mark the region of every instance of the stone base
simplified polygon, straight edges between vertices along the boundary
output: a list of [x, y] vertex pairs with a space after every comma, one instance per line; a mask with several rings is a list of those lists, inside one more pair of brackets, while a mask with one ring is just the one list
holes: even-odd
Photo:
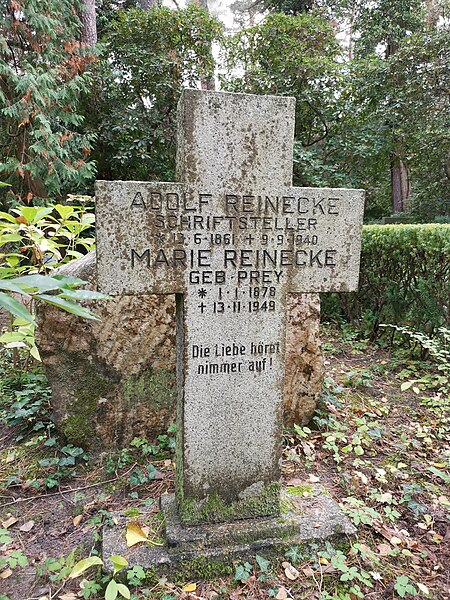
[[161, 508], [165, 523], [165, 539], [151, 539], [151, 532], [147, 543], [130, 548], [126, 546], [125, 533], [127, 523], [134, 521], [144, 524], [155, 519], [155, 514], [150, 511], [144, 512], [138, 517], [132, 518], [120, 514], [116, 516], [117, 525], [113, 528], [105, 527], [103, 531], [103, 548], [102, 552], [106, 570], [112, 570], [111, 564], [107, 564], [107, 558], [112, 555], [119, 555], [127, 558], [130, 568], [138, 564], [147, 569], [153, 567], [163, 572], [165, 567], [175, 568], [180, 567], [185, 568], [190, 561], [194, 562], [200, 558], [213, 562], [228, 563], [238, 558], [249, 557], [259, 552], [270, 552], [281, 546], [288, 546], [329, 539], [343, 534], [352, 535], [357, 531], [323, 487], [309, 485], [284, 488], [281, 499], [283, 514], [278, 517], [251, 519], [218, 524], [207, 524], [185, 527], [181, 525], [177, 513], [175, 495], [166, 495], [161, 498]]

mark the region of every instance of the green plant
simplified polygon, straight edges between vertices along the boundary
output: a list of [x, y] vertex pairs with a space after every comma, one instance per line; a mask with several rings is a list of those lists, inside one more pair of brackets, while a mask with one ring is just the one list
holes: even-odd
[[[9, 552], [4, 556], [0, 556], [0, 571], [2, 571], [6, 568], [13, 570], [17, 567], [24, 567], [29, 565], [27, 557], [23, 554], [22, 550], [14, 550]], [[6, 546], [12, 542], [13, 538], [9, 534], [8, 530], [0, 527], [0, 544]]]
[[362, 324], [372, 336], [378, 335], [380, 323], [391, 323], [398, 326], [412, 325], [416, 328], [432, 334], [440, 327], [449, 325], [450, 272], [448, 266], [450, 259], [450, 225], [367, 225], [363, 227], [360, 283], [358, 292], [331, 296], [327, 294], [323, 295], [322, 313], [327, 320], [333, 315], [328, 311], [338, 304], [343, 315], [349, 321], [361, 320], [364, 315], [371, 317]]
[[74, 0], [49, 0], [44, 3], [39, 0], [28, 0], [19, 4], [11, 0], [2, 3], [0, 27], [0, 70], [2, 74], [2, 85], [0, 95], [0, 131], [2, 142], [0, 149], [0, 173], [12, 186], [7, 198], [29, 202], [34, 197], [47, 198], [61, 193], [70, 186], [74, 191], [92, 178], [94, 164], [86, 162], [91, 150], [93, 135], [81, 130], [83, 119], [79, 110], [80, 93], [86, 90], [90, 80], [88, 66], [95, 58], [93, 48], [83, 45], [78, 41], [81, 24], [77, 4]]
[[[82, 255], [81, 250], [85, 252], [93, 248], [94, 238], [85, 236], [94, 223], [94, 215], [83, 207], [59, 205], [41, 208], [22, 206], [14, 209], [9, 213], [0, 212], [0, 301], [0, 305], [12, 315], [9, 332], [0, 335], [0, 343], [14, 350], [16, 365], [18, 361], [18, 349], [27, 349], [33, 358], [40, 359], [35, 343], [35, 334], [34, 305], [37, 300], [42, 301], [84, 318], [96, 319], [94, 313], [78, 304], [81, 300], [104, 299], [108, 297], [94, 291], [77, 289], [86, 282], [79, 279], [58, 274], [50, 275], [51, 271], [56, 267]], [[22, 296], [21, 302], [13, 295]]]
[[148, 10], [137, 9], [117, 11], [109, 20], [104, 42], [104, 59], [95, 70], [94, 84], [85, 107], [86, 118], [92, 131], [96, 131], [97, 139], [95, 155], [100, 173], [107, 174], [106, 179], [172, 180], [175, 174], [175, 151], [176, 107], [183, 86], [197, 87], [199, 81], [208, 79], [213, 75], [214, 63], [211, 45], [221, 37], [222, 25], [207, 11], [191, 3], [185, 8], [173, 10], [155, 4]]
[[[125, 584], [116, 582], [115, 576], [128, 565], [128, 561], [120, 555], [111, 555], [108, 559], [113, 565], [113, 572], [112, 577], [106, 577], [107, 584], [104, 593], [105, 600], [115, 600], [119, 595], [128, 600], [130, 599], [131, 595], [129, 588]], [[93, 566], [99, 566], [104, 564], [102, 560], [96, 556], [91, 556], [81, 560], [74, 565], [69, 575], [69, 579], [77, 578], [90, 568]], [[89, 597], [93, 586], [91, 584], [88, 588], [89, 595], [83, 597]]]
[[237, 565], [235, 568], [235, 572], [234, 577], [235, 580], [241, 582], [246, 582], [249, 578], [252, 571], [252, 566], [250, 563], [246, 562], [245, 563]]
[[417, 589], [411, 584], [410, 579], [405, 575], [401, 575], [403, 576], [398, 576], [395, 582], [394, 587], [397, 594], [403, 599], [407, 594], [412, 595], [417, 595]]

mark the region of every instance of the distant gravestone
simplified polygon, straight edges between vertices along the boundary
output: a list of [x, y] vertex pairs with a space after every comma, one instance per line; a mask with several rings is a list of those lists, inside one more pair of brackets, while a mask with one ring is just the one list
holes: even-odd
[[177, 174], [179, 183], [100, 181], [96, 185], [98, 288], [107, 294], [177, 294], [177, 370], [178, 392], [177, 506], [182, 523], [188, 525], [273, 515], [280, 512], [279, 489], [282, 429], [282, 396], [284, 369], [286, 302], [288, 292], [352, 291], [357, 288], [364, 195], [361, 190], [292, 188], [292, 161], [295, 101], [291, 98], [185, 90], [180, 101], [178, 121]]

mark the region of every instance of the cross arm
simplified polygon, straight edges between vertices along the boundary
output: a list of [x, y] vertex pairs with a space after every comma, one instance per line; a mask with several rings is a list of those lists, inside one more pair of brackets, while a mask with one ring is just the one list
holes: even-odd
[[97, 260], [98, 284], [99, 290], [110, 295], [155, 293], [162, 294], [182, 292], [184, 287], [184, 272], [188, 262], [188, 256], [179, 233], [181, 215], [196, 211], [196, 207], [190, 205], [185, 196], [183, 184], [163, 182], [107, 181], [96, 181]]

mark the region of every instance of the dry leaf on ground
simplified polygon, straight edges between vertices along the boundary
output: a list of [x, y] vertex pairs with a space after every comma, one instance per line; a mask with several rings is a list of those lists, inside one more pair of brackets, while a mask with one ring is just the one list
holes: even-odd
[[141, 542], [145, 542], [148, 537], [148, 533], [145, 532], [138, 523], [132, 522], [127, 525], [126, 536], [126, 542], [128, 547], [131, 547]]
[[17, 523], [18, 520], [19, 519], [13, 516], [9, 516], [9, 518], [8, 518], [1, 523], [3, 528], [7, 529], [16, 523]]
[[33, 520], [31, 520], [26, 522], [21, 526], [20, 526], [19, 530], [23, 532], [28, 532], [34, 527], [35, 523]]
[[5, 579], [11, 576], [12, 574], [12, 570], [8, 568], [0, 573], [0, 579]]
[[300, 574], [298, 570], [289, 563], [287, 562], [283, 562], [282, 565], [283, 566], [286, 577], [291, 580], [296, 580], [299, 576]]

